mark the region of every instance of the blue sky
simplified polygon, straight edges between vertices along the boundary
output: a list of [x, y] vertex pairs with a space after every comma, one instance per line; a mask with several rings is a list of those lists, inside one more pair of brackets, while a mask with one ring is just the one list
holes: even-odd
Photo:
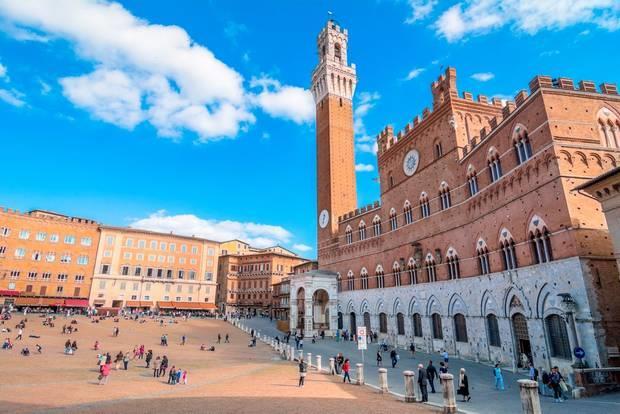
[[620, 2], [616, 0], [476, 0], [459, 2], [424, 0], [277, 1], [249, 2], [240, 0], [214, 1], [149, 1], [97, 2], [82, 0], [0, 0], [0, 136], [3, 142], [3, 179], [0, 188], [0, 205], [23, 210], [41, 208], [93, 218], [105, 224], [138, 226], [223, 239], [239, 237], [261, 246], [278, 243], [314, 258], [316, 237], [314, 109], [307, 89], [316, 58], [315, 40], [330, 11], [350, 33], [349, 60], [357, 64], [359, 81], [355, 100], [359, 204], [365, 204], [379, 198], [372, 136], [389, 123], [398, 130], [430, 104], [430, 84], [448, 64], [457, 68], [459, 90], [504, 97], [514, 96], [536, 74], [618, 83], [619, 54], [613, 52], [620, 42]]

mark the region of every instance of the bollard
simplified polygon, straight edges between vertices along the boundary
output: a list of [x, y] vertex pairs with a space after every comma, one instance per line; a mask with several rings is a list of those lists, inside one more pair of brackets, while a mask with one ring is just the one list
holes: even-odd
[[380, 368], [378, 369], [379, 381], [379, 386], [380, 390], [382, 393], [386, 393], [390, 390], [388, 389], [387, 374], [387, 369], [385, 368]]
[[294, 361], [294, 351], [292, 346], [289, 346], [289, 355], [290, 361]]
[[522, 406], [522, 410], [523, 414], [541, 414], [541, 409], [539, 396], [538, 391], [538, 384], [536, 381], [524, 379], [518, 380], [520, 390], [520, 394]]
[[317, 355], [316, 358], [316, 367], [318, 372], [321, 372], [322, 370], [322, 359], [321, 355]]
[[311, 353], [307, 353], [306, 355], [306, 359], [308, 364], [308, 368], [311, 368], [312, 366], [312, 355]]
[[299, 350], [299, 359], [301, 360], [303, 357], [303, 350]]
[[413, 371], [408, 370], [403, 372], [404, 377], [405, 389], [405, 402], [409, 402], [409, 403], [417, 401], [416, 392], [415, 379], [415, 375]]
[[330, 357], [329, 360], [329, 373], [330, 375], [334, 375], [336, 374], [335, 365], [335, 359], [332, 357]]
[[356, 366], [356, 384], [359, 385], [363, 385], [364, 383], [364, 367], [362, 363], [357, 363]]
[[457, 408], [454, 389], [453, 375], [448, 373], [440, 374], [440, 380], [442, 385], [443, 391], [443, 413], [448, 414], [457, 413]]

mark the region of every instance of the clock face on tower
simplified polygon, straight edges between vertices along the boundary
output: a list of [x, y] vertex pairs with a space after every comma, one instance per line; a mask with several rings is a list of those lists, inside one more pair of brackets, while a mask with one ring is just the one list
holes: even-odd
[[418, 167], [419, 163], [419, 154], [417, 150], [413, 149], [406, 154], [403, 161], [403, 167], [404, 173], [408, 176], [412, 176], [416, 171]]
[[329, 221], [329, 214], [327, 210], [325, 209], [323, 210], [322, 210], [319, 216], [319, 224], [321, 228], [325, 228], [328, 225]]

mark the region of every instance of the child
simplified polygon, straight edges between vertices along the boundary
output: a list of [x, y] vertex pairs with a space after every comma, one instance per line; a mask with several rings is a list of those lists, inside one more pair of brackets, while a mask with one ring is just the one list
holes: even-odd
[[182, 376], [182, 383], [185, 385], [187, 385], [187, 370], [184, 370]]

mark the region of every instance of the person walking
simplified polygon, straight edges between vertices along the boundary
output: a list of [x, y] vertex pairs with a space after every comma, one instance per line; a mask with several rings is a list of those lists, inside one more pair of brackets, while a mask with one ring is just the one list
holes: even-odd
[[159, 372], [161, 364], [161, 360], [159, 356], [157, 356], [153, 364], [153, 377], [159, 377]]
[[554, 366], [549, 377], [549, 383], [554, 393], [554, 402], [560, 403], [564, 401], [562, 394], [562, 383], [564, 380], [557, 366]]
[[184, 334], [181, 339], [181, 345], [185, 345], [186, 343], [186, 337]]
[[23, 329], [20, 327], [18, 330], [18, 334], [15, 339], [16, 340], [22, 340], [23, 336]]
[[504, 384], [503, 377], [499, 363], [497, 363], [494, 368], [495, 385], [495, 389], [503, 391], [504, 389]]
[[307, 365], [303, 359], [304, 358], [300, 358], [299, 365], [298, 364], [299, 374], [299, 382], [298, 387], [303, 387], [305, 383], [305, 379], [307, 372]]
[[428, 401], [428, 397], [427, 384], [428, 376], [427, 372], [424, 368], [423, 364], [419, 364], [418, 367], [418, 384], [420, 391], [422, 402], [426, 402]]
[[462, 396], [463, 398], [462, 402], [468, 402], [472, 399], [471, 398], [469, 391], [468, 380], [465, 368], [461, 368], [460, 370], [459, 379], [459, 387], [457, 393], [458, 394]]
[[172, 366], [169, 372], [168, 384], [175, 385], [176, 379], [176, 370], [175, 366]]
[[529, 365], [529, 379], [533, 381], [538, 381], [538, 374], [539, 376], [538, 370], [534, 367], [533, 363], [530, 362]]
[[124, 369], [124, 370], [128, 371], [128, 364], [130, 360], [129, 352], [126, 352], [123, 359]]
[[441, 355], [446, 366], [448, 365], [449, 359], [449, 355], [447, 351], [446, 350], [442, 350]]
[[345, 359], [344, 363], [342, 367], [343, 375], [343, 382], [346, 382], [348, 378], [348, 382], [351, 383], [350, 372], [350, 364], [349, 359]]
[[411, 353], [412, 358], [416, 357], [415, 356], [415, 345], [413, 341], [411, 341], [410, 344], [409, 349]]
[[377, 367], [382, 367], [382, 356], [380, 350], [377, 350], [376, 359], [377, 363]]
[[98, 385], [103, 385], [107, 384], [108, 378], [109, 377], [111, 368], [109, 364], [103, 364], [100, 368], [99, 381]]
[[146, 368], [150, 368], [150, 363], [153, 357], [153, 353], [152, 350], [148, 350], [146, 354], [145, 360], [146, 362]]
[[217, 334], [217, 342], [218, 344], [222, 342], [222, 336], [221, 334]]
[[392, 368], [395, 368], [397, 364], [399, 359], [399, 355], [395, 347], [391, 352], [390, 355], [391, 358]]
[[168, 359], [166, 355], [164, 355], [162, 359], [160, 367], [160, 371], [158, 377], [161, 376], [165, 376], [167, 368], [169, 363]]
[[430, 360], [426, 370], [427, 375], [429, 384], [431, 389], [431, 393], [435, 393], [434, 381], [437, 376], [438, 378], [438, 374], [436, 369], [434, 365], [433, 364], [432, 360]]
[[440, 363], [439, 373], [442, 374], [448, 373], [448, 369], [444, 362], [442, 360]]
[[230, 343], [229, 336], [228, 332], [227, 334], [226, 332], [225, 339], [225, 343]]

